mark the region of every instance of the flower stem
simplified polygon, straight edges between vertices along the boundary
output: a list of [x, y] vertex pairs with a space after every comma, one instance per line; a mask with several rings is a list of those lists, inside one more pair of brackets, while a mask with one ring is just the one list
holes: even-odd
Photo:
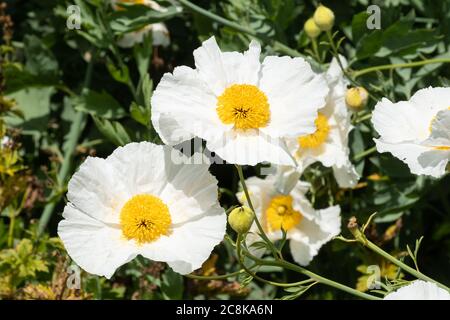
[[[66, 152], [64, 156], [64, 159], [57, 176], [57, 182], [61, 188], [67, 178], [77, 144], [87, 118], [87, 114], [81, 111], [78, 111], [73, 122], [68, 135]], [[56, 199], [46, 205], [39, 221], [37, 236], [41, 235], [47, 226], [52, 215], [58, 199]], [[89, 88], [91, 81], [95, 55], [93, 55], [90, 60], [87, 67], [82, 91], [82, 95]], [[56, 197], [59, 193], [56, 189], [51, 192], [50, 198]]]
[[425, 275], [418, 271], [413, 268], [410, 267], [404, 263], [394, 257], [370, 241], [366, 239], [364, 245], [371, 250], [376, 253], [380, 255], [400, 268], [419, 279], [430, 282], [434, 283], [440, 287], [450, 292], [450, 288]]
[[[303, 280], [298, 282], [290, 283], [282, 283], [269, 280], [263, 278], [259, 276], [244, 264], [243, 257], [241, 253], [241, 243], [243, 239], [241, 234], [239, 234], [237, 238], [236, 245], [236, 251], [238, 260], [244, 271], [249, 275], [255, 279], [262, 282], [272, 285], [280, 287], [292, 287], [299, 286], [313, 282], [315, 280], [309, 279]], [[252, 268], [256, 266], [259, 266], [257, 262]]]
[[352, 74], [354, 78], [356, 78], [365, 74], [377, 71], [394, 69], [399, 68], [411, 68], [415, 67], [429, 64], [442, 63], [450, 63], [450, 59], [448, 58], [438, 58], [436, 59], [430, 59], [419, 61], [417, 61], [406, 63], [391, 64], [376, 66], [371, 67], [356, 71], [355, 70]]
[[354, 156], [353, 159], [355, 161], [357, 161], [377, 151], [376, 146], [374, 146]]
[[238, 271], [227, 274], [222, 275], [206, 276], [197, 275], [191, 274], [185, 275], [185, 277], [198, 280], [207, 280], [205, 281], [212, 280], [218, 280], [225, 279], [237, 276], [240, 274], [244, 273], [246, 271], [243, 269], [238, 270]]
[[316, 281], [319, 283], [330, 286], [353, 295], [364, 299], [373, 300], [379, 300], [381, 298], [367, 294], [339, 283], [316, 274], [304, 268], [294, 264], [288, 262], [283, 260], [278, 260], [272, 261], [260, 259], [252, 255], [247, 252], [244, 252], [245, 255], [256, 262], [262, 265], [279, 267], [303, 274]]
[[278, 252], [274, 245], [267, 236], [259, 221], [259, 220], [256, 214], [251, 200], [249, 194], [245, 181], [243, 174], [242, 167], [239, 165], [234, 165], [236, 166], [240, 181], [246, 197], [248, 205], [253, 212], [254, 214], [254, 219], [260, 234], [262, 238], [268, 245], [274, 257], [277, 258], [279, 253]]

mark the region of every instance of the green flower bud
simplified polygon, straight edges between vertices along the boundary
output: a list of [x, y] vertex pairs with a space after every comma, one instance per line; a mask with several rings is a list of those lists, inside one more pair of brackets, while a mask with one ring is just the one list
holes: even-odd
[[333, 11], [327, 7], [320, 5], [320, 6], [316, 8], [313, 18], [316, 25], [323, 31], [327, 31], [331, 30], [334, 24], [334, 19], [335, 19]]
[[228, 216], [228, 222], [234, 231], [235, 231], [239, 234], [242, 234], [248, 232], [252, 224], [254, 219], [254, 215], [253, 211], [249, 208], [245, 206], [244, 206], [233, 209]]
[[351, 108], [356, 109], [362, 108], [366, 106], [368, 99], [368, 93], [366, 89], [362, 87], [355, 87], [347, 90], [346, 94], [345, 99], [347, 106]]
[[304, 25], [304, 30], [308, 37], [312, 39], [314, 39], [318, 37], [320, 35], [321, 31], [319, 27], [315, 23], [313, 18], [311, 18], [307, 20]]

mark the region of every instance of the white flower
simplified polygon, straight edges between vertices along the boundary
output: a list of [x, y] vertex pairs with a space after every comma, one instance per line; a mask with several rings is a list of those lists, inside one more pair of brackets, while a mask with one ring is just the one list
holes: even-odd
[[249, 50], [243, 53], [233, 52], [221, 52], [214, 37], [204, 41], [201, 47], [194, 51], [196, 69], [183, 66], [175, 68], [173, 74], [165, 74], [152, 96], [152, 123], [165, 144], [174, 145], [198, 136], [204, 139], [209, 150], [214, 152], [229, 163], [253, 165], [265, 161], [281, 164], [295, 164], [285, 144], [284, 138], [312, 133], [315, 129], [314, 122], [317, 116], [317, 110], [324, 105], [328, 89], [323, 77], [314, 73], [308, 63], [302, 58], [268, 56], [260, 63], [260, 46], [258, 42], [252, 41], [249, 46]]
[[[299, 176], [297, 171], [287, 167], [279, 167], [276, 174], [269, 175], [264, 179], [253, 177], [246, 180], [247, 187], [257, 216], [267, 235], [272, 241], [282, 239], [281, 227], [287, 231], [287, 239], [290, 239], [290, 250], [294, 260], [301, 265], [305, 266], [309, 264], [322, 246], [341, 232], [340, 206], [334, 206], [319, 210], [314, 209], [305, 195], [309, 188], [309, 184], [298, 180]], [[263, 251], [250, 245], [257, 241], [261, 241], [256, 224], [254, 222], [246, 240], [250, 250], [257, 255], [262, 255]], [[236, 195], [243, 204], [246, 204], [245, 194], [241, 192]]]
[[[315, 122], [316, 126], [316, 131], [312, 134], [289, 140], [288, 144], [292, 154], [296, 157], [298, 165], [298, 170], [301, 172], [310, 165], [318, 161], [326, 167], [332, 167], [334, 175], [340, 187], [345, 188], [354, 187], [360, 178], [349, 158], [350, 152], [348, 144], [348, 136], [353, 127], [351, 124], [351, 113], [349, 112], [345, 102], [345, 95], [347, 88], [348, 81], [345, 79], [336, 59], [333, 59], [328, 70], [325, 74], [330, 91], [327, 97], [325, 106], [319, 110], [318, 116]], [[344, 57], [340, 56], [341, 61], [345, 67], [347, 63]]]
[[209, 173], [207, 164], [175, 164], [172, 157], [183, 158], [179, 152], [166, 146], [160, 146], [146, 142], [128, 144], [115, 150], [107, 159], [89, 157], [69, 181], [67, 198], [69, 202], [64, 209], [63, 220], [59, 223], [58, 233], [72, 259], [82, 268], [88, 272], [110, 278], [117, 268], [140, 255], [152, 260], [166, 262], [175, 271], [182, 274], [187, 274], [200, 267], [224, 236], [226, 225], [226, 215], [217, 202], [217, 180]]
[[384, 300], [450, 300], [450, 293], [443, 289], [438, 287], [435, 283], [427, 282], [421, 280], [417, 280], [385, 296]]
[[408, 165], [413, 174], [440, 177], [445, 174], [446, 166], [450, 158], [450, 88], [434, 88], [430, 87], [416, 92], [409, 101], [393, 103], [384, 97], [375, 107], [372, 117], [373, 126], [380, 135], [380, 139], [374, 139], [378, 152], [389, 152]]
[[[160, 46], [167, 47], [170, 43], [170, 35], [168, 29], [164, 23], [153, 23], [155, 24], [150, 24], [139, 30], [133, 32], [127, 33], [120, 38], [117, 43], [120, 47], [127, 48], [133, 47], [136, 43], [142, 43], [146, 35], [150, 32], [152, 32], [152, 42], [154, 46]], [[117, 4], [124, 3], [136, 4], [140, 4], [148, 6], [153, 9], [157, 11], [163, 12], [167, 10], [154, 1], [150, 0], [110, 0], [115, 8], [118, 8]]]

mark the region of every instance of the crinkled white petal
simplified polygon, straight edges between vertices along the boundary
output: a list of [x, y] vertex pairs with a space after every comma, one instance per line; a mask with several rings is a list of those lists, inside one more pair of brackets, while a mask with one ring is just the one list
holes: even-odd
[[417, 280], [399, 289], [394, 292], [390, 293], [384, 297], [384, 300], [450, 300], [450, 293], [433, 283], [420, 280]]
[[394, 104], [385, 98], [378, 102], [372, 114], [372, 122], [381, 139], [386, 142], [393, 143], [411, 141], [419, 142], [428, 138], [430, 125], [432, 120], [440, 110], [448, 109], [448, 102], [450, 98], [450, 88], [430, 88], [422, 89], [416, 92], [409, 101], [402, 101]]
[[[58, 232], [69, 254], [77, 264], [90, 273], [111, 277], [115, 269], [134, 258], [138, 253], [149, 258], [168, 263], [176, 272], [188, 273], [198, 268], [224, 236], [226, 227], [226, 216], [217, 199], [217, 180], [208, 172], [208, 163], [191, 164], [188, 158], [167, 146], [160, 146], [147, 142], [129, 144], [116, 150], [106, 159], [89, 158], [69, 182], [69, 202], [63, 214], [64, 219], [59, 223]], [[160, 198], [167, 204], [172, 219], [171, 232], [168, 236], [162, 236], [153, 242], [142, 245], [137, 244], [134, 240], [127, 240], [123, 237], [120, 224], [120, 211], [126, 201], [136, 194], [151, 194]]]
[[[151, 194], [159, 196], [168, 207], [174, 224], [182, 223], [201, 215], [212, 206], [216, 204], [218, 199], [216, 178], [209, 173], [209, 162], [205, 159], [196, 157], [188, 158], [175, 149], [165, 146], [160, 146], [146, 142], [140, 143], [131, 143], [116, 149], [106, 160], [112, 162], [115, 170], [120, 175], [122, 183], [126, 185], [131, 195], [144, 194]], [[194, 158], [202, 163], [193, 163]]]
[[185, 66], [174, 68], [173, 74], [166, 73], [161, 80], [152, 97], [152, 122], [155, 129], [166, 144], [173, 145], [189, 139], [195, 136], [208, 140], [223, 135], [226, 130], [230, 130], [231, 126], [223, 124], [217, 116], [216, 107], [217, 100], [213, 92], [209, 90], [205, 83], [199, 76], [197, 71]]
[[[441, 153], [433, 150], [429, 147], [414, 143], [391, 143], [385, 142], [380, 139], [374, 139], [376, 144], [377, 149], [379, 153], [390, 152], [394, 156], [407, 164], [412, 173], [418, 175], [429, 175], [435, 177], [439, 177], [443, 175], [445, 171], [444, 160], [446, 156]], [[438, 155], [438, 159], [434, 157]]]
[[132, 243], [123, 239], [121, 230], [117, 226], [111, 226], [88, 215], [69, 204], [65, 207], [63, 215], [64, 219], [58, 224], [58, 234], [62, 241], [69, 255], [76, 263], [80, 267], [90, 273], [110, 278], [117, 268], [130, 261], [137, 255], [137, 251]]
[[425, 141], [421, 144], [426, 146], [435, 147], [450, 147], [450, 106], [449, 109], [438, 112], [435, 118], [432, 122], [431, 131], [430, 137]]
[[152, 260], [167, 262], [170, 267], [176, 272], [183, 274], [187, 274], [201, 267], [202, 263], [207, 260], [215, 246], [222, 241], [225, 234], [226, 226], [226, 216], [222, 208], [218, 206], [211, 208], [207, 211], [202, 216], [185, 223], [180, 224], [174, 227], [170, 236], [163, 236], [156, 241], [142, 245], [139, 249], [139, 253], [145, 257]]
[[353, 165], [349, 160], [346, 164], [346, 165], [338, 167], [339, 166], [333, 166], [333, 173], [336, 180], [338, 184], [341, 188], [352, 188], [356, 186], [360, 178], [359, 174], [358, 173]]
[[124, 203], [132, 194], [122, 180], [120, 176], [113, 166], [112, 163], [100, 158], [88, 157], [80, 166], [69, 181], [67, 197], [70, 203], [79, 210], [97, 220], [112, 223], [118, 223], [118, 219], [117, 211], [120, 210]]
[[282, 165], [295, 165], [295, 160], [290, 154], [283, 139], [270, 137], [255, 129], [256, 130], [248, 130], [237, 132], [236, 130], [232, 130], [212, 140], [207, 140], [207, 147], [223, 159], [230, 163], [244, 165], [255, 165], [262, 162], [269, 162]]
[[420, 141], [426, 138], [429, 133], [428, 127], [432, 118], [428, 116], [425, 111], [415, 107], [412, 103], [404, 101], [393, 103], [384, 97], [380, 102], [378, 102], [372, 114], [372, 122], [376, 131], [380, 134], [380, 138], [384, 141], [390, 143], [395, 143], [407, 141]]
[[278, 137], [296, 137], [302, 135], [311, 133], [315, 131], [315, 121], [318, 109], [325, 105], [325, 100], [329, 90], [325, 80], [324, 76], [315, 74], [308, 63], [303, 58], [297, 58], [268, 56], [264, 59], [261, 72], [262, 73], [259, 87], [266, 95], [270, 104], [271, 116], [270, 121], [267, 127], [261, 128], [262, 131], [271, 136]]
[[304, 215], [302, 220], [295, 229], [289, 231], [291, 253], [293, 257], [294, 261], [304, 266], [308, 265], [317, 254], [322, 246], [340, 233], [341, 228], [340, 207], [338, 206], [333, 206], [328, 208], [319, 210], [315, 210], [307, 216]]
[[[308, 265], [324, 244], [340, 233], [341, 222], [339, 205], [320, 210], [316, 210], [312, 207], [305, 194], [310, 186], [308, 183], [300, 181], [292, 188], [292, 177], [297, 175], [296, 169], [291, 169], [284, 167], [278, 169], [276, 174], [270, 175], [264, 179], [253, 177], [246, 180], [251, 200], [255, 207], [255, 213], [262, 225], [266, 224], [264, 214], [272, 198], [277, 195], [282, 194], [291, 195], [293, 199], [293, 207], [302, 214], [303, 218], [297, 226], [287, 232], [287, 237], [290, 241], [291, 252], [295, 261], [302, 265]], [[266, 249], [256, 248], [251, 246], [254, 242], [261, 241], [256, 224], [252, 224], [251, 233], [247, 236], [246, 241], [250, 251], [257, 256], [262, 256]], [[278, 240], [282, 238], [282, 231], [277, 231], [266, 234], [273, 241]], [[242, 192], [237, 195], [239, 199], [244, 196]], [[286, 193], [280, 193], [280, 189], [285, 191], [290, 190]], [[282, 181], [286, 183], [282, 187]]]
[[194, 51], [195, 64], [200, 77], [207, 85], [213, 93], [217, 96], [221, 95], [228, 86], [238, 83], [252, 84], [256, 85], [258, 80], [258, 75], [260, 67], [259, 57], [261, 49], [259, 43], [254, 41], [250, 42], [249, 50], [243, 54], [235, 52], [222, 53], [214, 37], [212, 37], [202, 43], [202, 46]]

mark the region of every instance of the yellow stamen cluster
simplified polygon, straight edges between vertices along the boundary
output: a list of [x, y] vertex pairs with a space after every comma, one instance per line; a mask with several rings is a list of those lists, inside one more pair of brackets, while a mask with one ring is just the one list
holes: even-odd
[[265, 94], [259, 89], [256, 86], [247, 84], [234, 84], [225, 89], [223, 93], [217, 98], [217, 108], [216, 110], [220, 120], [225, 124], [234, 124], [234, 129], [255, 129], [265, 127], [268, 123], [270, 119], [270, 110], [268, 100]]
[[169, 234], [170, 228], [172, 222], [168, 207], [160, 198], [147, 194], [141, 194], [132, 197], [131, 199], [127, 201], [121, 210], [120, 217], [120, 223], [124, 237], [129, 240], [134, 239], [139, 245], [157, 240], [160, 236]]
[[314, 133], [308, 135], [302, 136], [298, 138], [298, 142], [301, 148], [314, 148], [318, 147], [323, 143], [324, 143], [328, 136], [329, 135], [330, 127], [328, 123], [327, 117], [321, 113], [318, 113], [318, 116], [315, 121], [316, 129]]
[[298, 225], [302, 219], [302, 214], [298, 211], [294, 210], [293, 205], [293, 200], [291, 196], [287, 195], [278, 195], [273, 197], [270, 202], [265, 214], [267, 229], [269, 232], [278, 231], [282, 229], [287, 231]]

